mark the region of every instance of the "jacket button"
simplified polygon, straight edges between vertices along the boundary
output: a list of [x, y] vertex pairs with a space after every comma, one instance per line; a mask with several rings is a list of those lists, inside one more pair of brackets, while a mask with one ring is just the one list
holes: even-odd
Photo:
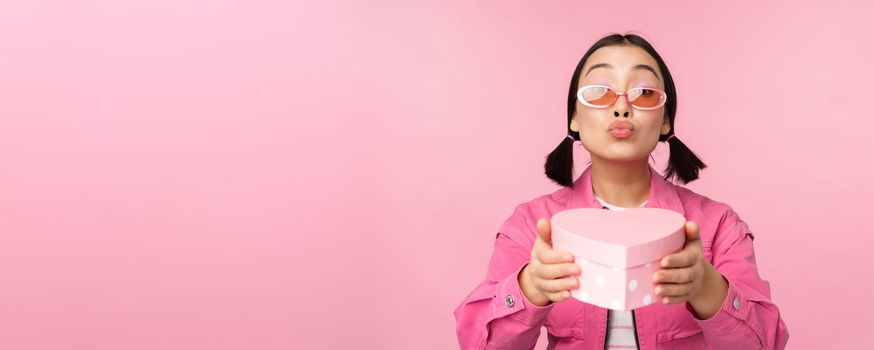
[[733, 308], [734, 306], [735, 310], [739, 310], [740, 308], [740, 302], [738, 298], [736, 296], [733, 301]]
[[512, 295], [507, 295], [505, 301], [506, 301], [506, 305], [511, 308], [515, 305], [515, 301]]

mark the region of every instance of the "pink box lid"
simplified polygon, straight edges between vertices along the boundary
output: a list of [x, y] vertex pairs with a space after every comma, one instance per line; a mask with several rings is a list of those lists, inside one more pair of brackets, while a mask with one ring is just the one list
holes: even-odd
[[685, 242], [685, 217], [678, 213], [670, 210], [657, 208], [636, 208], [618, 211], [592, 208], [576, 208], [560, 211], [552, 216], [551, 221], [553, 248], [570, 252], [580, 258], [606, 265], [621, 268], [628, 268], [652, 262], [681, 249]]

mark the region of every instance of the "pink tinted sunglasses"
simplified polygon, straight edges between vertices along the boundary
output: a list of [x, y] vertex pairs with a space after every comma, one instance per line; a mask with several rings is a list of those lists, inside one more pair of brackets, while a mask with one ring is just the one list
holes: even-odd
[[659, 89], [646, 87], [632, 88], [622, 94], [605, 85], [586, 85], [579, 88], [577, 92], [577, 99], [584, 105], [594, 108], [605, 108], [611, 106], [618, 100], [619, 96], [625, 95], [632, 107], [641, 110], [652, 110], [657, 109], [663, 106], [667, 99], [666, 93]]

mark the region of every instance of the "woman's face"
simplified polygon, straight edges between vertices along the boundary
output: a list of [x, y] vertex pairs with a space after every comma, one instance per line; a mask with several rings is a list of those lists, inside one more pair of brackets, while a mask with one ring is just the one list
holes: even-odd
[[[669, 120], [665, 115], [665, 106], [652, 110], [640, 110], [632, 107], [625, 96], [620, 96], [614, 104], [605, 108], [593, 108], [576, 101], [576, 110], [570, 125], [571, 130], [579, 132], [582, 145], [595, 157], [619, 161], [631, 161], [647, 159], [656, 146], [660, 134], [667, 134], [670, 130]], [[646, 51], [634, 45], [605, 46], [595, 51], [587, 60], [580, 75], [578, 86], [593, 84], [606, 85], [620, 93], [636, 87], [653, 87], [664, 91], [664, 83], [657, 63]], [[611, 132], [611, 126], [618, 121], [630, 122], [631, 133]]]

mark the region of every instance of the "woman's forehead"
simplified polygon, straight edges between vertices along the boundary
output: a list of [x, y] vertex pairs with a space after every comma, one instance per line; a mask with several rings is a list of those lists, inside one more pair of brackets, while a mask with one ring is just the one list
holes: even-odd
[[610, 46], [600, 48], [593, 53], [587, 60], [581, 73], [581, 78], [584, 78], [590, 74], [596, 74], [600, 76], [608, 75], [631, 75], [636, 74], [654, 77], [661, 81], [661, 75], [656, 61], [644, 50], [636, 46], [628, 45]]

